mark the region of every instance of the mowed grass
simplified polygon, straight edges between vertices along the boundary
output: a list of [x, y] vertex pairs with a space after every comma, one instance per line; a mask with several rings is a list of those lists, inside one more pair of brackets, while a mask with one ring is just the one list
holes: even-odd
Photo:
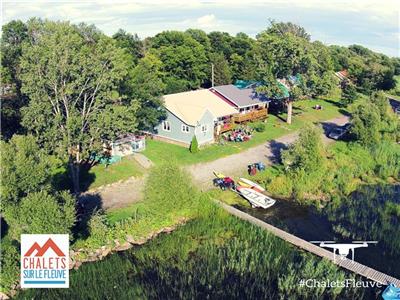
[[[306, 122], [318, 122], [341, 116], [345, 111], [339, 107], [338, 100], [324, 99], [316, 99], [312, 100], [304, 100], [293, 103], [293, 111], [292, 124], [289, 125], [285, 122], [286, 118], [286, 114], [282, 114], [278, 116], [273, 115], [269, 115], [266, 121], [266, 127], [264, 132], [254, 132], [252, 139], [246, 142], [230, 143], [223, 145], [213, 144], [202, 149], [197, 153], [193, 154], [185, 147], [180, 146], [160, 141], [152, 140], [148, 140], [144, 154], [146, 156], [156, 164], [164, 162], [174, 161], [181, 165], [186, 165], [204, 162], [212, 161], [219, 158], [240, 152], [247, 149], [261, 144], [267, 141], [275, 139], [294, 132], [303, 127]], [[317, 104], [323, 106], [323, 110], [316, 110], [312, 108]]]
[[110, 165], [106, 168], [104, 164], [99, 164], [93, 167], [86, 173], [82, 175], [82, 190], [86, 190], [93, 189], [98, 187], [116, 182], [121, 180], [125, 180], [131, 177], [138, 177], [144, 174], [144, 168], [140, 166], [132, 156], [123, 157], [121, 161]]
[[138, 202], [122, 208], [119, 208], [108, 210], [106, 212], [107, 219], [110, 224], [114, 224], [122, 220], [129, 218], [135, 218], [135, 216], [139, 216], [140, 211], [140, 207], [143, 206], [143, 203]]

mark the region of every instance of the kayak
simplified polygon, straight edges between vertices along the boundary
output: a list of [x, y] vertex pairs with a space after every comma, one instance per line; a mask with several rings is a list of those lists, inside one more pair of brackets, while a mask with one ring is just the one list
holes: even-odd
[[390, 283], [387, 287], [382, 294], [382, 298], [385, 300], [393, 300], [400, 299], [400, 288], [398, 288], [392, 283]]
[[248, 187], [250, 187], [260, 192], [265, 192], [265, 189], [261, 186], [257, 184], [252, 181], [245, 178], [240, 178], [240, 181], [248, 185]]
[[213, 170], [213, 174], [218, 178], [221, 178], [222, 179], [226, 177], [224, 174], [214, 171]]
[[273, 199], [254, 190], [254, 189], [239, 186], [238, 185], [237, 190], [243, 197], [249, 201], [253, 208], [258, 207], [264, 208], [264, 209], [268, 208], [272, 206], [277, 202]]
[[241, 186], [247, 188], [249, 188], [261, 193], [264, 191], [260, 189], [258, 189], [255, 187], [251, 185], [240, 180], [239, 179], [237, 183]]

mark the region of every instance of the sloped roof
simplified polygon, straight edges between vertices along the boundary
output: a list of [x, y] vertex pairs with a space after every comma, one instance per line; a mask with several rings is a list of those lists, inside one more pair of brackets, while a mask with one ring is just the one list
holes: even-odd
[[341, 70], [343, 71], [335, 72], [335, 74], [338, 78], [342, 80], [347, 78], [348, 76], [349, 75], [347, 70]]
[[234, 108], [207, 89], [200, 90], [171, 94], [163, 96], [164, 103], [167, 110], [168, 110], [188, 125], [195, 126], [201, 119], [207, 110], [216, 118], [231, 115], [237, 113], [237, 112]]
[[[276, 79], [276, 81], [283, 95], [278, 97], [277, 95], [276, 95], [270, 99], [275, 99], [288, 98], [290, 95], [290, 84], [292, 84], [296, 85], [300, 83], [301, 79], [300, 75], [299, 74], [295, 76], [289, 76], [288, 79]], [[259, 86], [264, 85], [265, 83], [261, 81], [249, 80], [237, 80], [234, 85], [240, 89], [246, 89], [250, 88], [254, 89]], [[268, 101], [266, 97], [263, 98], [262, 99], [260, 95], [259, 97], [263, 102]]]
[[255, 88], [248, 88], [240, 89], [234, 85], [225, 85], [221, 86], [217, 86], [210, 89], [215, 91], [219, 94], [227, 99], [231, 102], [238, 107], [245, 107], [260, 104], [267, 101], [266, 97], [263, 96], [256, 93]]

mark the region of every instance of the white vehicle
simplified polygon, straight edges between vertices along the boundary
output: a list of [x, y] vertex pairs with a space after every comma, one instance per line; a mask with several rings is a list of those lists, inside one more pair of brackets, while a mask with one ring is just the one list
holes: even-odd
[[254, 190], [250, 188], [244, 187], [239, 186], [238, 188], [237, 186], [237, 191], [246, 199], [249, 201], [253, 208], [260, 207], [266, 209], [272, 206], [277, 202], [273, 199]]

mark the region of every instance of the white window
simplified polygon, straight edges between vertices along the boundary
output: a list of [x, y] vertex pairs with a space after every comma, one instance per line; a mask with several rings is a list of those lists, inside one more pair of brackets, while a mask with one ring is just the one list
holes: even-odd
[[203, 132], [207, 132], [208, 128], [207, 129], [207, 125], [202, 125], [201, 128], [202, 133]]
[[163, 121], [163, 130], [166, 131], [171, 131], [171, 129], [169, 121]]
[[182, 132], [188, 133], [190, 130], [188, 125], [182, 124]]

